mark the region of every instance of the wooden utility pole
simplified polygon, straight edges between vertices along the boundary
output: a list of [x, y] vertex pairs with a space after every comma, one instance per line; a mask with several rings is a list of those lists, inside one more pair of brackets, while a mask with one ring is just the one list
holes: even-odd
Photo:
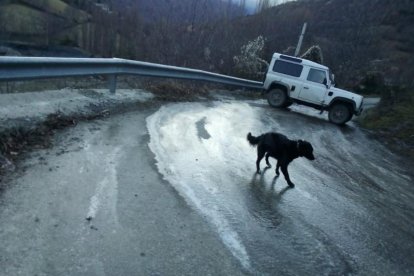
[[303, 26], [301, 34], [299, 38], [299, 39], [295, 52], [295, 56], [298, 56], [299, 54], [303, 39], [304, 35], [306, 31], [307, 25], [306, 21]]

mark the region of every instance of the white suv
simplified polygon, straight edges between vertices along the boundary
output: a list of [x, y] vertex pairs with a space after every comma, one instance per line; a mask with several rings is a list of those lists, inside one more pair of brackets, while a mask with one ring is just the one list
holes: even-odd
[[269, 66], [264, 84], [265, 93], [269, 104], [275, 107], [287, 107], [294, 102], [312, 107], [322, 111], [329, 110], [329, 120], [333, 123], [341, 125], [351, 120], [353, 115], [358, 115], [362, 112], [363, 96], [334, 87], [334, 77], [331, 73], [328, 67], [322, 65], [305, 59], [275, 53]]

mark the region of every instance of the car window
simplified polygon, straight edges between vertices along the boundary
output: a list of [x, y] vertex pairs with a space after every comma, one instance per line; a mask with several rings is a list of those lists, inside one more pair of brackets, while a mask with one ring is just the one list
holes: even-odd
[[292, 62], [287, 62], [280, 60], [276, 60], [273, 69], [273, 71], [276, 72], [292, 76], [297, 77], [298, 77], [301, 75], [303, 68], [303, 66], [298, 64], [290, 63]]
[[311, 68], [308, 75], [307, 80], [310, 81], [318, 83], [323, 84], [326, 79], [326, 75], [325, 71], [321, 70], [319, 70]]

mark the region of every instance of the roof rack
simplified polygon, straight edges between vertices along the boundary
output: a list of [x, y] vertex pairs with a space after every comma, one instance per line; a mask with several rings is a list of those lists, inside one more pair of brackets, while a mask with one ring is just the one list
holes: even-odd
[[298, 63], [302, 63], [302, 59], [298, 58], [285, 55], [280, 55], [280, 58], [286, 60]]

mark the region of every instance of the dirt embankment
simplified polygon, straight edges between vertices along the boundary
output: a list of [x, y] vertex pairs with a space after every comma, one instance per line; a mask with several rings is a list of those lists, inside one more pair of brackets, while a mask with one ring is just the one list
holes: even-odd
[[[109, 110], [104, 107], [93, 106], [95, 110], [86, 114], [78, 114], [66, 115], [60, 112], [55, 113], [48, 115], [44, 121], [38, 122], [34, 122], [29, 119], [24, 122], [14, 122], [15, 126], [0, 128], [0, 175], [8, 171], [13, 171], [15, 168], [15, 162], [20, 158], [21, 154], [36, 148], [45, 148], [51, 145], [51, 139], [56, 130], [62, 129], [66, 127], [75, 126], [78, 122], [92, 120], [105, 117], [112, 113], [117, 113], [123, 111], [123, 108]], [[124, 108], [129, 109], [126, 105]]]

